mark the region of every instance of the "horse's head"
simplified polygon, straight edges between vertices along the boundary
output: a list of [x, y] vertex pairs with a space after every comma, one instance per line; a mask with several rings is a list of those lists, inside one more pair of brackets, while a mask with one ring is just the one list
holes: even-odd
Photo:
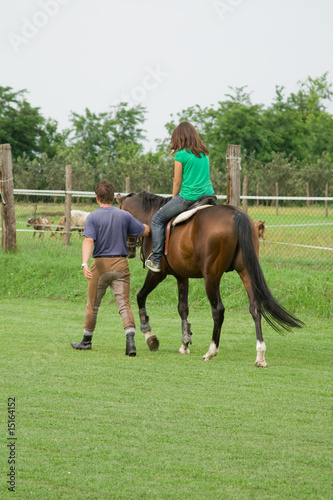
[[[119, 204], [121, 209], [127, 211], [140, 221], [150, 226], [151, 224], [151, 219], [155, 212], [168, 201], [172, 198], [160, 196], [143, 191], [139, 193], [132, 193], [122, 196], [119, 193], [116, 197], [116, 200]], [[136, 252], [137, 240], [133, 241], [133, 237], [128, 237], [127, 241], [128, 255], [129, 259], [135, 257]], [[143, 248], [146, 248], [147, 244], [151, 245], [151, 241], [149, 237], [143, 239]]]
[[119, 195], [116, 196], [116, 201], [120, 204], [120, 208], [129, 212], [136, 218], [145, 224], [150, 225], [151, 219], [155, 212], [168, 201], [172, 198], [170, 197], [165, 197], [149, 193], [145, 191], [138, 193], [132, 193], [123, 196]]
[[[134, 236], [128, 236], [127, 239], [127, 244], [128, 258], [135, 258], [136, 256], [136, 248], [138, 243], [138, 239]], [[116, 195], [115, 199], [120, 206], [120, 209], [128, 211], [132, 213], [130, 209], [127, 209], [127, 199], [133, 196], [137, 193], [129, 193], [131, 194], [121, 196], [120, 194]]]
[[126, 199], [127, 201], [127, 199], [137, 195], [136, 193], [132, 193], [125, 195], [121, 196], [121, 194], [117, 194], [115, 198], [117, 202], [120, 206], [121, 209], [129, 211], [131, 210], [127, 210], [127, 208], [125, 208], [125, 205], [127, 205]]
[[127, 239], [127, 249], [128, 253], [127, 257], [130, 258], [135, 258], [136, 256], [136, 249], [140, 244], [140, 239], [134, 236], [128, 236]]
[[257, 229], [259, 238], [265, 239], [265, 222], [263, 221], [260, 221], [256, 222], [256, 224]]

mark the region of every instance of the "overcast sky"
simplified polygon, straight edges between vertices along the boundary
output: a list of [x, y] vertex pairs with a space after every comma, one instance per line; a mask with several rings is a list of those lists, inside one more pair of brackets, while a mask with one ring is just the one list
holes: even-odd
[[85, 0], [16, 0], [2, 2], [0, 24], [1, 48], [0, 85], [29, 90], [27, 98], [32, 105], [40, 107], [43, 116], [58, 120], [60, 130], [69, 126], [69, 112], [83, 113], [86, 107], [97, 113], [109, 110], [109, 106], [123, 100], [128, 100], [134, 104], [140, 103], [148, 109], [146, 127], [148, 140], [147, 148], [154, 147], [154, 139], [166, 137], [165, 125], [170, 119], [170, 115], [197, 104], [203, 107], [215, 105], [224, 98], [230, 87], [247, 86], [252, 93], [252, 102], [268, 105], [272, 102], [277, 84], [285, 86], [287, 94], [296, 90], [298, 81], [328, 73], [329, 80], [333, 81], [333, 0]]

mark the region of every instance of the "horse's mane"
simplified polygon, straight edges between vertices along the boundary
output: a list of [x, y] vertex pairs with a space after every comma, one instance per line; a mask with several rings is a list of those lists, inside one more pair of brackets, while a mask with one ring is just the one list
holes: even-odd
[[[151, 212], [152, 210], [156, 210], [156, 211], [167, 203], [173, 197], [167, 197], [161, 196], [147, 192], [148, 191], [143, 191], [139, 193], [136, 195], [141, 197], [142, 205], [142, 207], [145, 212]], [[134, 196], [135, 194], [136, 193], [132, 193], [128, 196]]]

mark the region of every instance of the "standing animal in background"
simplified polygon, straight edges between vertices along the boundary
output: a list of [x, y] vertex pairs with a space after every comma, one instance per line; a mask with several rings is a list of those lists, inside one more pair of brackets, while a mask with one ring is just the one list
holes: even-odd
[[[86, 219], [90, 212], [81, 211], [77, 210], [72, 210], [71, 213], [71, 231], [78, 230], [79, 234], [83, 235], [84, 224], [85, 224]], [[64, 228], [66, 220], [66, 216], [63, 216], [59, 218], [57, 226], [53, 234], [56, 236], [57, 232], [63, 233]]]
[[61, 216], [58, 221], [57, 226], [54, 232], [53, 233], [54, 236], [56, 236], [57, 232], [63, 233], [63, 230], [66, 219], [65, 216]]
[[257, 221], [255, 224], [255, 225], [257, 229], [259, 238], [265, 240], [265, 222], [263, 221]]
[[81, 211], [77, 210], [71, 210], [71, 231], [73, 230], [77, 230], [81, 236], [82, 234], [83, 236], [83, 231], [86, 219], [90, 213], [90, 212]]
[[40, 231], [39, 238], [40, 238], [44, 235], [44, 231], [49, 230], [51, 231], [51, 235], [53, 234], [52, 231], [52, 222], [48, 217], [44, 217], [36, 218], [35, 216], [31, 216], [28, 220], [27, 228], [28, 227], [33, 226], [34, 230], [33, 237], [35, 237], [36, 231]]

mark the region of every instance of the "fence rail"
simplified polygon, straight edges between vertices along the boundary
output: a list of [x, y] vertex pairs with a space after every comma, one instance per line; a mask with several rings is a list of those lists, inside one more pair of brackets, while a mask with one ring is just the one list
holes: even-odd
[[[314, 265], [319, 267], [332, 268], [333, 234], [333, 197], [275, 196], [243, 196], [239, 199], [248, 201], [246, 211], [254, 221], [264, 221], [266, 232], [266, 240], [260, 239], [260, 257], [272, 257], [282, 261], [286, 260], [302, 259], [305, 265]], [[65, 215], [65, 198], [69, 193], [72, 198], [72, 209], [90, 212], [96, 209], [95, 193], [90, 191], [43, 190], [27, 189], [14, 189], [17, 240], [19, 248], [32, 248], [34, 228], [26, 226], [28, 219], [33, 214], [39, 217], [48, 216], [52, 224], [51, 230], [37, 231], [37, 235], [41, 235], [34, 244], [43, 240], [45, 245], [59, 244], [62, 240], [59, 236], [50, 238], [60, 226], [59, 219]], [[77, 232], [72, 234], [73, 242], [78, 241], [81, 236]], [[223, 195], [217, 195], [219, 202], [224, 204], [227, 197]], [[71, 231], [80, 228], [72, 226]], [[161, 194], [166, 198], [171, 194]], [[277, 211], [276, 202], [280, 203]], [[119, 193], [123, 195], [128, 193]]]
[[[91, 191], [77, 191], [55, 190], [44, 190], [22, 189], [14, 189], [14, 195], [35, 196], [48, 196], [52, 197], [65, 196], [69, 194], [75, 197], [95, 198], [95, 193]], [[241, 195], [239, 199], [256, 200], [260, 200], [264, 201], [268, 200], [289, 201], [333, 201], [333, 197], [311, 197], [303, 196], [299, 197], [293, 196], [272, 196], [252, 195], [254, 196], [249, 195], [245, 196]], [[216, 195], [217, 199], [222, 200], [226, 200], [228, 196], [224, 195]], [[168, 197], [173, 196], [170, 194], [159, 194], [159, 196]], [[122, 196], [129, 193], [118, 193]]]
[[76, 197], [91, 198], [95, 198], [95, 193], [88, 191], [77, 191], [55, 190], [43, 190], [23, 189], [14, 189], [14, 195], [35, 196], [59, 197], [65, 197], [67, 193]]
[[259, 196], [253, 195], [255, 196], [240, 196], [241, 199], [256, 200], [279, 200], [284, 201], [282, 200], [302, 201], [333, 201], [333, 197], [307, 197], [285, 196]]

